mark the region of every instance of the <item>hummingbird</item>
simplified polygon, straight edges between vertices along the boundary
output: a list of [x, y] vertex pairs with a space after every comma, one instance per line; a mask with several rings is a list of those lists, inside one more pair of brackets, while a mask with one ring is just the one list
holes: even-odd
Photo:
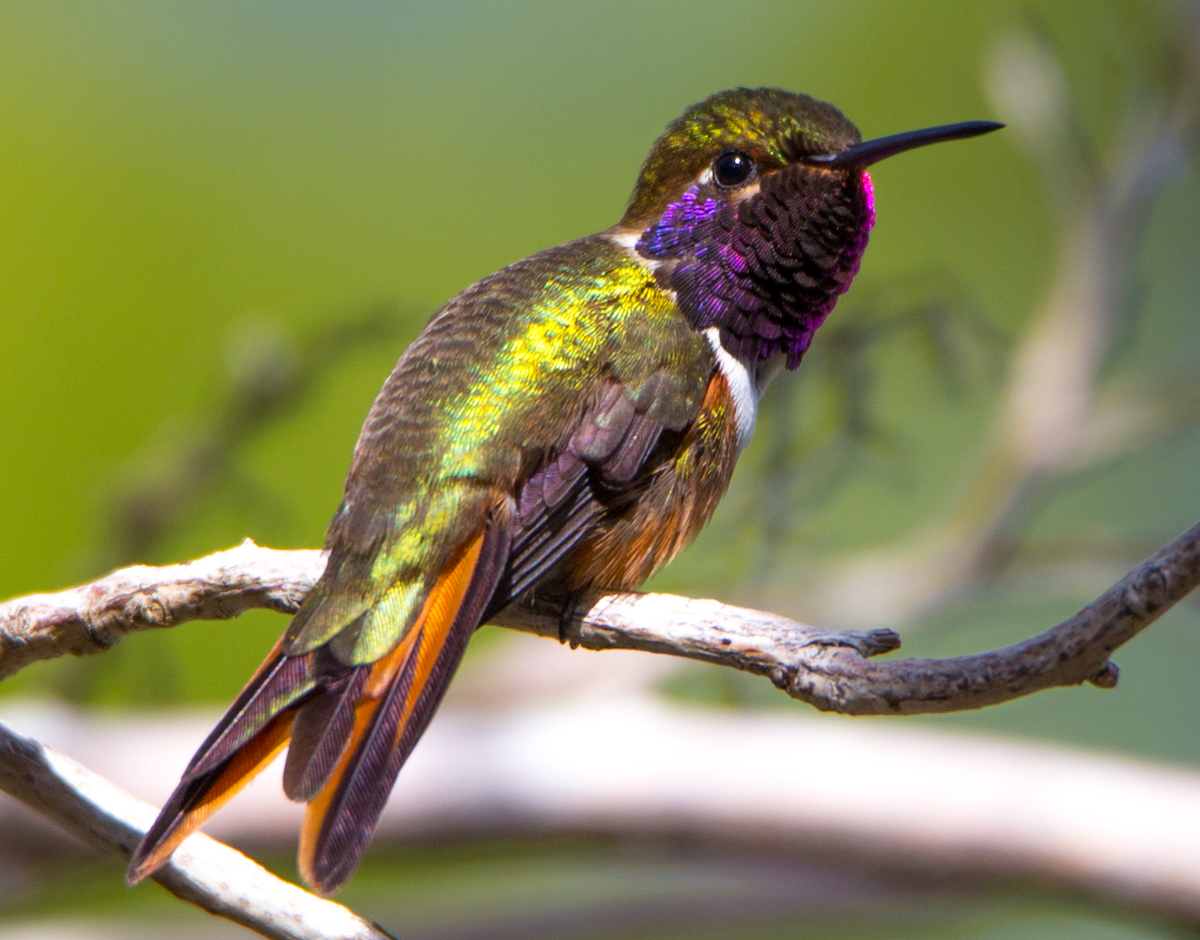
[[570, 599], [592, 590], [631, 591], [676, 555], [710, 518], [753, 431], [760, 395], [780, 369], [797, 369], [817, 330], [857, 274], [875, 216], [869, 165], [908, 149], [987, 133], [1002, 125], [981, 121], [938, 126], [863, 142], [859, 130], [833, 105], [784, 90], [738, 88], [713, 95], [672, 122], [650, 150], [621, 221], [602, 232], [536, 253], [476, 282], [439, 309], [400, 358], [368, 413], [353, 454], [342, 501], [327, 531], [328, 565], [277, 644], [189, 763], [179, 783], [134, 854], [126, 878], [133, 885], [163, 865], [176, 847], [286, 747], [282, 786], [291, 800], [308, 803], [297, 850], [300, 875], [318, 894], [331, 895], [354, 874], [400, 770], [438, 707], [474, 631], [500, 610], [535, 590]]

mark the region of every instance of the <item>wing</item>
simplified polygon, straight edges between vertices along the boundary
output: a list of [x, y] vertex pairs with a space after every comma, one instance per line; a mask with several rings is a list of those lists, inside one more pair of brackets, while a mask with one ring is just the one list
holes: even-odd
[[299, 855], [300, 873], [319, 893], [331, 893], [350, 876], [364, 852], [397, 774], [439, 705], [471, 635], [485, 616], [551, 574], [619, 495], [636, 487], [638, 472], [672, 434], [680, 434], [699, 410], [714, 365], [711, 351], [641, 266], [603, 238], [593, 238], [540, 254], [482, 281], [442, 309], [406, 351], [370, 411], [355, 452], [342, 505], [329, 526], [329, 566], [269, 658], [201, 748], [130, 864], [131, 883], [147, 875], [291, 740], [283, 781], [289, 798], [308, 802]]

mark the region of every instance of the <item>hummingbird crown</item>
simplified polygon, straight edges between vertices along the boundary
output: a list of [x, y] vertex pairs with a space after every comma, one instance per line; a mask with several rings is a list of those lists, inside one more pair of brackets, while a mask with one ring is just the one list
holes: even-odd
[[759, 173], [766, 173], [812, 154], [838, 153], [862, 141], [859, 129], [834, 106], [806, 95], [771, 88], [757, 89], [736, 88], [718, 93], [688, 109], [668, 126], [655, 144], [643, 165], [628, 207], [620, 225], [625, 228], [640, 227], [655, 219], [725, 151], [743, 152], [756, 162]]
[[789, 369], [797, 367], [816, 330], [855, 276], [874, 217], [870, 181], [861, 165], [842, 166], [809, 159], [844, 153], [862, 141], [858, 129], [836, 107], [804, 95], [773, 89], [735, 89], [715, 95], [689, 109], [661, 135], [644, 164], [628, 208], [616, 229], [637, 234], [636, 251], [654, 269], [661, 284], [675, 293], [680, 307], [695, 329], [719, 328], [722, 347], [745, 361], [758, 362], [786, 352]]

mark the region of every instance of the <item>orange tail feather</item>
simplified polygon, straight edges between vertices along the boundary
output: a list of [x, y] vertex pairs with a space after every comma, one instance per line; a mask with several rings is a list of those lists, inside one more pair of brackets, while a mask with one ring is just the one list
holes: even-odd
[[156, 824], [169, 820], [165, 833], [155, 842], [152, 850], [144, 856], [136, 856], [125, 877], [131, 887], [164, 864], [181, 842], [200, 827], [220, 808], [265, 768], [288, 741], [295, 709], [289, 708], [276, 716], [249, 741], [211, 778], [195, 781], [194, 786], [200, 793], [178, 791], [171, 800], [190, 807], [168, 817], [166, 808]]
[[[486, 529], [462, 551], [439, 577], [406, 639], [372, 670], [364, 698], [358, 703], [350, 743], [321, 792], [309, 804], [301, 834], [298, 862], [302, 877], [320, 893], [329, 894], [349, 877], [366, 847], [400, 765], [435, 709], [499, 576], [495, 564], [479, 565], [489, 535]], [[401, 746], [407, 737], [412, 739], [407, 748]]]

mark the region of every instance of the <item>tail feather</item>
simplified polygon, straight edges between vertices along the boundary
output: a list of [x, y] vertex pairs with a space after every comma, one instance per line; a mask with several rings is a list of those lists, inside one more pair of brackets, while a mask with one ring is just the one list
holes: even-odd
[[348, 746], [354, 729], [356, 702], [362, 697], [372, 667], [364, 665], [352, 668], [342, 680], [328, 685], [298, 708], [283, 774], [283, 787], [288, 798], [296, 802], [306, 802], [314, 798], [321, 789]]
[[311, 654], [293, 657], [281, 655], [281, 639], [191, 760], [182, 778], [184, 782], [200, 778], [221, 766], [263, 728], [279, 712], [310, 692], [315, 685], [308, 672]]
[[415, 626], [392, 652], [374, 663], [352, 668], [347, 680], [328, 687], [299, 709], [284, 773], [285, 794], [297, 802], [310, 802], [325, 786], [330, 776], [356, 737], [355, 730], [360, 711], [366, 710], [373, 714], [385, 692], [409, 656], [419, 631]]
[[132, 887], [163, 864], [183, 840], [199, 828], [221, 807], [271, 762], [287, 742], [295, 709], [291, 708], [280, 713], [271, 720], [222, 766], [217, 769], [181, 782], [136, 850], [127, 871], [126, 880]]
[[290, 657], [282, 655], [280, 640], [193, 757], [176, 788], [133, 855], [127, 874], [128, 884], [135, 884], [162, 865], [182, 840], [201, 826], [213, 813], [264, 768], [288, 741], [297, 701], [312, 691], [313, 683], [308, 674], [309, 655]]
[[[385, 701], [379, 697], [361, 701], [355, 713], [355, 723], [350, 743], [322, 790], [308, 805], [299, 840], [298, 866], [303, 879], [321, 895], [331, 894], [344, 882], [349, 872], [343, 875], [331, 850], [333, 842], [342, 843], [347, 833], [361, 831], [362, 847], [354, 856], [347, 871], [352, 871], [370, 838], [379, 813], [369, 816], [359, 808], [349, 806], [344, 794], [348, 783], [374, 752], [369, 748], [371, 735], [381, 718], [379, 712]], [[410, 688], [416, 657], [408, 657], [394, 680], [396, 689]], [[384, 782], [381, 775], [378, 779], [382, 787]], [[366, 824], [365, 832], [357, 827]]]
[[364, 853], [400, 769], [430, 721], [503, 574], [510, 545], [508, 526], [496, 521], [488, 526], [438, 579], [409, 637], [413, 639], [397, 662], [380, 699], [360, 702], [349, 746], [321, 792], [310, 802], [301, 835], [299, 864], [302, 875], [320, 894], [331, 894], [348, 879]]

